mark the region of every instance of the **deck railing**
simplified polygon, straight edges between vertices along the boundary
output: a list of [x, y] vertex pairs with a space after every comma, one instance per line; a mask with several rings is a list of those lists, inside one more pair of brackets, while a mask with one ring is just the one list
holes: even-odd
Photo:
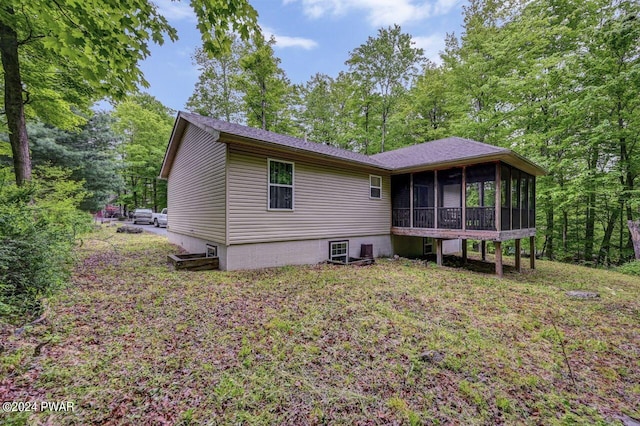
[[[426, 208], [413, 208], [413, 228], [421, 228], [436, 229], [435, 216], [437, 210], [438, 216], [437, 229], [462, 229], [462, 208], [452, 207], [440, 208], [426, 207]], [[488, 207], [467, 207], [465, 215], [465, 228], [471, 230], [496, 230], [495, 211], [495, 207], [492, 206]], [[535, 227], [535, 210], [530, 210], [513, 209], [514, 215], [512, 219], [511, 215], [512, 209], [508, 208], [503, 208], [501, 212], [502, 216], [502, 230], [519, 229], [523, 225], [531, 228]], [[394, 227], [411, 227], [411, 208], [394, 208], [392, 211], [392, 221]], [[526, 215], [523, 220], [520, 220], [522, 214]], [[513, 228], [510, 222], [513, 219]]]
[[392, 225], [395, 227], [411, 227], [410, 216], [410, 208], [394, 208], [392, 211]]
[[435, 217], [435, 208], [431, 207], [427, 207], [423, 208], [414, 208], [413, 226], [417, 228], [435, 228], [435, 223], [434, 219]]
[[449, 229], [462, 229], [462, 208], [440, 207], [438, 210], [438, 228]]
[[467, 207], [465, 219], [466, 221], [466, 228], [473, 230], [495, 230], [495, 207]]

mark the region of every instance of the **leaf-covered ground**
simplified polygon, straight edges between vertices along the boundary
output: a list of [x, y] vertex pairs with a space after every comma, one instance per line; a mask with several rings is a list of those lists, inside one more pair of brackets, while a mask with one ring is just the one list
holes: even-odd
[[[506, 274], [504, 278], [406, 260], [382, 260], [369, 267], [309, 266], [238, 272], [176, 272], [168, 269], [165, 256], [178, 250], [158, 236], [116, 234], [111, 227], [89, 237], [78, 250], [78, 263], [71, 286], [49, 301], [45, 320], [17, 332], [14, 327], [1, 326], [0, 400], [9, 401], [72, 401], [75, 412], [0, 413], [0, 422], [19, 424], [365, 424], [516, 424], [619, 423], [624, 416], [640, 419], [640, 278], [551, 262], [538, 262], [538, 270]], [[599, 300], [572, 300], [564, 292], [577, 289], [600, 292]]]

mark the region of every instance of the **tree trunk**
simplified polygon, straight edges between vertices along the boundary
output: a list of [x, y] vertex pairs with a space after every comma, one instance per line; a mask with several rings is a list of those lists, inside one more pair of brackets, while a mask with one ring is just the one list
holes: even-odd
[[635, 259], [640, 260], [640, 221], [628, 221], [628, 225], [633, 243], [634, 250], [635, 254]]
[[[635, 177], [629, 173], [627, 176], [627, 185], [625, 189], [629, 193], [633, 193], [634, 189], [634, 184], [633, 184]], [[631, 205], [627, 200], [626, 203], [626, 217], [628, 221], [633, 221], [634, 216]], [[635, 244], [633, 238], [630, 232], [627, 244], [627, 248], [631, 248]], [[637, 255], [637, 249], [636, 251], [636, 257]]]
[[614, 231], [618, 216], [622, 214], [621, 210], [615, 209], [612, 214], [607, 224], [598, 255], [597, 264], [603, 264], [610, 259], [611, 240]]
[[386, 126], [387, 122], [388, 112], [387, 108], [383, 105], [382, 122], [382, 129], [381, 142], [381, 146], [380, 153], [384, 152], [385, 148], [385, 142], [387, 129]]
[[568, 226], [569, 228], [568, 212], [565, 210], [563, 210], [562, 232], [562, 242], [564, 254], [563, 254], [565, 257], [568, 252]]
[[262, 83], [261, 90], [261, 96], [262, 94], [261, 103], [261, 120], [262, 130], [269, 130], [267, 129], [266, 108], [266, 87], [264, 83]]
[[153, 196], [154, 212], [158, 212], [158, 208], [157, 191], [157, 179], [154, 178], [152, 181], [153, 192]]
[[[624, 241], [624, 230], [623, 221], [624, 219], [622, 214], [619, 215], [620, 220], [619, 227], [619, 237], [618, 258], [620, 262], [623, 259]], [[624, 202], [620, 201], [620, 211], [622, 212], [624, 209]]]
[[596, 188], [594, 182], [599, 151], [594, 150], [589, 153], [588, 166], [589, 167], [588, 174], [589, 178], [587, 185], [587, 202], [585, 216], [586, 214], [584, 250], [584, 259], [588, 262], [593, 261], [593, 253], [595, 234]]
[[595, 205], [595, 193], [591, 192], [588, 196], [587, 200], [586, 213], [585, 233], [584, 250], [584, 260], [591, 262], [593, 259], [593, 250], [595, 234]]
[[[0, 21], [0, 55], [4, 73], [4, 103], [10, 142], [12, 151], [16, 183], [19, 187], [31, 179], [32, 172], [29, 151], [29, 145], [24, 112], [23, 91], [19, 63], [17, 32], [4, 22]], [[9, 7], [4, 10], [10, 15], [14, 15], [13, 9]]]
[[546, 213], [546, 220], [547, 218], [545, 237], [545, 247], [547, 258], [551, 260], [554, 260], [555, 253], [554, 252], [553, 236], [554, 228], [554, 214], [553, 207], [549, 207]]
[[369, 143], [370, 145], [369, 136], [369, 106], [368, 104], [364, 106], [365, 130], [365, 146], [364, 153], [365, 155], [369, 155]]
[[138, 207], [138, 199], [137, 186], [136, 188], [137, 182], [137, 178], [135, 181], [133, 176], [132, 174], [131, 179], [131, 185], [133, 193], [133, 199], [134, 203], [133, 207], [134, 209]]

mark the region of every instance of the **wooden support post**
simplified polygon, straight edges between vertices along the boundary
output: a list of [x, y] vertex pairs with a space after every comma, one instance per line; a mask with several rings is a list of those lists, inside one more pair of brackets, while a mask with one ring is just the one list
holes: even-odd
[[515, 268], [517, 272], [521, 272], [521, 239], [516, 239], [515, 242]]
[[439, 193], [438, 186], [439, 188], [438, 177], [438, 172], [436, 169], [434, 172], [434, 207], [435, 205], [434, 212], [434, 228], [438, 228], [439, 202]]
[[535, 268], [536, 248], [535, 243], [535, 236], [530, 236], [529, 244], [530, 246], [530, 267], [533, 271]]
[[481, 242], [481, 257], [482, 261], [486, 261], [486, 242], [487, 241], [483, 240]]
[[467, 262], [467, 241], [466, 239], [462, 239], [462, 253], [463, 263], [466, 264]]
[[502, 204], [501, 206], [502, 198], [502, 189], [501, 166], [500, 162], [497, 162], [495, 174], [496, 180], [495, 189], [496, 187], [495, 198], [495, 217], [496, 231], [502, 231], [501, 217], [502, 219]]
[[496, 273], [501, 279], [503, 276], [503, 266], [502, 251], [501, 242], [499, 241], [494, 241], [495, 251], [495, 267]]
[[461, 226], [462, 230], [466, 230], [466, 166], [462, 166], [461, 187], [461, 222], [462, 220]]
[[442, 239], [436, 239], [436, 249], [437, 264], [438, 266], [442, 266], [443, 262], [443, 254]]
[[414, 176], [412, 172], [410, 175], [410, 228], [414, 228]]

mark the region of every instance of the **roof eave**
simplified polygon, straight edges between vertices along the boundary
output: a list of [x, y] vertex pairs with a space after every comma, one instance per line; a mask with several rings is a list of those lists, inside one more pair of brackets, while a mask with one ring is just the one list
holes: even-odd
[[176, 142], [176, 136], [180, 135], [181, 136], [186, 126], [186, 120], [181, 117], [181, 113], [179, 111], [174, 123], [170, 138], [165, 153], [159, 176], [159, 178], [164, 180], [168, 179], [169, 172], [173, 163], [178, 146], [178, 142]]
[[197, 120], [193, 120], [179, 111], [176, 119], [162, 165], [159, 178], [167, 180], [187, 124], [187, 122], [214, 136], [216, 141], [227, 143], [237, 143], [249, 146], [261, 146], [273, 150], [288, 153], [294, 153], [314, 158], [319, 158], [338, 163], [354, 165], [380, 171], [396, 174], [430, 170], [442, 169], [459, 166], [476, 164], [484, 162], [503, 161], [535, 176], [541, 176], [547, 174], [546, 170], [527, 159], [510, 150], [506, 149], [500, 152], [461, 158], [443, 162], [433, 163], [425, 163], [404, 167], [394, 168], [383, 164], [357, 160], [318, 152], [267, 141], [227, 132], [222, 132]]
[[398, 174], [432, 170], [445, 169], [458, 166], [472, 165], [486, 162], [503, 161], [523, 171], [535, 176], [541, 176], [546, 174], [545, 170], [529, 160], [510, 150], [506, 151], [487, 155], [487, 154], [463, 158], [442, 162], [422, 164], [405, 167], [401, 167], [393, 169], [393, 174]]
[[288, 153], [294, 153], [299, 155], [303, 155], [314, 158], [320, 158], [336, 162], [354, 165], [391, 173], [392, 169], [382, 165], [331, 155], [289, 146], [273, 142], [266, 141], [259, 139], [252, 138], [231, 133], [221, 132], [220, 142], [239, 144], [246, 146], [262, 146], [270, 150]]
[[219, 138], [220, 133], [215, 129], [209, 126], [207, 126], [194, 120], [191, 120], [184, 116], [182, 112], [179, 112], [176, 118], [165, 154], [162, 165], [159, 177], [160, 179], [167, 180], [182, 138], [187, 122], [214, 136], [216, 140]]

